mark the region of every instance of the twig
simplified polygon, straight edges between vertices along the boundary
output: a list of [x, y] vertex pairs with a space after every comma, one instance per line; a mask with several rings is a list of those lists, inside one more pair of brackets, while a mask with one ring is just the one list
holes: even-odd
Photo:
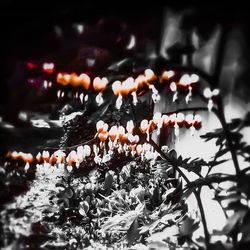
[[236, 181], [237, 179], [238, 178], [234, 175], [231, 175], [223, 177], [215, 176], [203, 178], [201, 178], [192, 182], [190, 182], [188, 183], [186, 188], [196, 187], [207, 186], [211, 185], [213, 183], [219, 183], [227, 181]]

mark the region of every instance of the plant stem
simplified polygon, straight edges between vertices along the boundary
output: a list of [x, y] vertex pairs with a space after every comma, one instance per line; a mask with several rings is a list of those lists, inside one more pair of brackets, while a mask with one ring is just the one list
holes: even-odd
[[129, 103], [132, 115], [134, 124], [136, 124], [136, 118], [134, 109], [132, 101], [132, 96], [129, 96]]
[[[203, 224], [205, 239], [206, 247], [208, 250], [210, 241], [210, 236], [208, 231], [206, 219], [204, 210], [203, 206], [199, 193], [195, 190], [193, 190], [193, 192], [197, 201], [198, 206], [200, 211], [202, 223]], [[173, 167], [180, 175], [186, 182], [188, 184], [190, 183], [189, 179], [187, 177], [181, 169], [166, 155], [152, 139], [151, 138], [148, 142], [150, 143], [161, 156], [163, 158], [169, 162]]]
[[238, 178], [234, 175], [230, 175], [228, 176], [222, 177], [216, 176], [208, 177], [201, 179], [199, 179], [195, 181], [190, 181], [187, 185], [188, 188], [195, 187], [199, 187], [207, 185], [208, 186], [213, 183], [219, 183], [227, 181], [236, 181], [237, 179]]
[[225, 134], [226, 139], [228, 144], [228, 147], [230, 151], [234, 165], [237, 177], [240, 173], [240, 169], [236, 152], [233, 142], [231, 138], [230, 132], [227, 125], [224, 112], [223, 106], [223, 102], [220, 96], [217, 101], [218, 111], [217, 116], [220, 121]]

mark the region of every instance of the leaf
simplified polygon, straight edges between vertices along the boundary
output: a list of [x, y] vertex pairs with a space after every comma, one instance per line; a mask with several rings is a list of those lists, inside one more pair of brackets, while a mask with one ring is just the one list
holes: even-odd
[[209, 245], [209, 250], [225, 250], [229, 249], [225, 247], [221, 241], [216, 241], [218, 242], [212, 243]]
[[249, 235], [250, 229], [250, 211], [248, 211], [244, 217], [243, 219], [242, 226], [240, 228], [240, 233], [241, 231], [243, 235], [242, 236], [242, 241], [247, 242], [249, 242], [250, 240], [250, 233]]
[[103, 188], [106, 189], [110, 189], [112, 187], [113, 181], [113, 176], [111, 174], [107, 174], [105, 178], [104, 184]]
[[196, 188], [195, 186], [193, 187], [188, 188], [183, 194], [182, 193], [181, 200], [183, 199], [187, 199], [193, 192]]
[[182, 223], [179, 229], [180, 235], [183, 236], [191, 236], [195, 230], [197, 230], [199, 226], [199, 222], [194, 222], [194, 220], [190, 218], [186, 218]]
[[231, 130], [233, 130], [237, 128], [241, 124], [242, 120], [239, 118], [234, 118], [234, 120], [233, 118], [229, 124], [228, 122], [228, 128]]
[[145, 207], [145, 205], [143, 204], [138, 204], [135, 210], [129, 211], [122, 215], [117, 214], [117, 215], [114, 216], [109, 218], [102, 227], [101, 230], [102, 231], [112, 230], [113, 231], [117, 231], [122, 230], [120, 231], [128, 230], [135, 219], [140, 215], [141, 215]]
[[223, 229], [223, 231], [226, 235], [230, 235], [231, 233], [235, 228], [241, 220], [242, 220], [246, 213], [246, 211], [242, 210], [235, 212], [232, 216], [227, 219], [227, 222]]
[[244, 127], [250, 126], [250, 111], [248, 111], [244, 118], [243, 122], [244, 126], [243, 124]]
[[85, 199], [85, 200], [89, 205], [90, 203], [91, 197], [88, 195]]
[[224, 163], [228, 161], [230, 159], [222, 159], [224, 160], [216, 161], [212, 161], [208, 162], [208, 165], [211, 167], [213, 167]]
[[213, 139], [220, 138], [225, 138], [225, 135], [223, 129], [216, 129], [215, 131], [206, 133], [206, 134], [200, 136], [203, 140], [204, 138], [206, 142]]
[[57, 211], [56, 207], [51, 206], [47, 206], [47, 208], [45, 208], [42, 212], [42, 213], [47, 214], [52, 214], [57, 212]]
[[224, 175], [219, 173], [214, 173], [216, 174], [210, 174], [210, 175], [203, 178], [199, 178], [193, 181], [186, 184], [186, 187], [190, 188], [193, 187], [197, 188], [199, 186], [209, 185], [213, 183], [220, 183], [226, 181], [223, 177], [224, 177]]
[[163, 193], [162, 198], [164, 200], [166, 200], [167, 197], [177, 189], [175, 188], [171, 188], [167, 190]]
[[69, 199], [65, 198], [61, 198], [58, 200], [58, 204], [61, 209], [64, 209], [65, 207], [69, 207]]
[[189, 158], [186, 158], [182, 160], [182, 163], [186, 164], [191, 158], [192, 157], [187, 157]]
[[226, 200], [239, 200], [243, 198], [244, 198], [244, 196], [240, 194], [234, 193], [227, 195], [218, 195], [214, 197], [214, 199], [219, 201]]
[[182, 211], [180, 210], [175, 210], [174, 212], [166, 214], [161, 218], [159, 222], [166, 224], [170, 221], [172, 220], [173, 221], [181, 216]]
[[139, 226], [138, 221], [136, 218], [131, 225], [127, 232], [127, 238], [129, 245], [131, 245], [138, 239], [139, 239], [140, 236], [138, 226]]
[[181, 166], [182, 167], [189, 171], [189, 172], [193, 172], [199, 174], [201, 171], [202, 166], [208, 166], [208, 163], [202, 159], [198, 158], [196, 158], [194, 159], [188, 163], [184, 162]]
[[[155, 249], [160, 250], [164, 250], [169, 249], [169, 244], [166, 243], [162, 241], [151, 241], [153, 242], [149, 242], [147, 245], [147, 249], [153, 249], [151, 250]], [[138, 247], [137, 249], [139, 249]]]
[[55, 186], [58, 187], [63, 187], [61, 188], [66, 189], [66, 186], [64, 184], [60, 183], [56, 183]]
[[230, 135], [231, 139], [236, 143], [239, 143], [243, 137], [243, 135], [241, 133], [237, 132], [231, 132]]
[[89, 204], [86, 200], [82, 202], [81, 201], [80, 206], [79, 212], [82, 216], [86, 216], [87, 212], [88, 214], [89, 208]]
[[227, 148], [223, 149], [222, 149], [218, 151], [215, 155], [215, 158], [218, 158], [229, 152], [229, 149]]
[[212, 235], [219, 236], [223, 236], [224, 234], [224, 232], [220, 230], [214, 229], [213, 228]]
[[247, 206], [243, 204], [238, 200], [236, 201], [230, 202], [228, 205], [225, 209], [228, 210], [234, 210], [236, 211], [241, 210], [239, 211], [243, 210], [247, 210], [248, 208]]
[[222, 145], [225, 139], [224, 137], [219, 137], [216, 141], [215, 145], [216, 143], [216, 146]]
[[69, 199], [73, 197], [73, 193], [74, 194], [72, 189], [70, 188], [66, 188], [63, 192], [63, 194], [64, 198], [68, 198]]
[[242, 151], [250, 155], [250, 145], [248, 145], [244, 147]]
[[147, 238], [147, 242], [159, 242], [163, 241], [168, 237], [175, 236], [179, 234], [179, 229], [177, 225], [173, 225], [169, 227], [166, 227], [162, 232], [158, 232], [153, 234], [149, 237]]
[[174, 159], [178, 158], [177, 157], [177, 152], [173, 149], [168, 152], [169, 158]]
[[153, 231], [155, 227], [157, 227], [160, 221], [157, 219], [157, 220], [144, 225], [140, 228], [140, 234], [141, 234], [148, 233], [146, 232], [152, 233], [152, 231]]

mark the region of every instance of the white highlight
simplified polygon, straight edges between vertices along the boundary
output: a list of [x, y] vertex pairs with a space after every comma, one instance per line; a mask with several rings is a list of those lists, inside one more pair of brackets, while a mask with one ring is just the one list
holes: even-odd
[[127, 49], [130, 50], [135, 47], [136, 41], [135, 37], [136, 36], [132, 35], [131, 34], [129, 44], [127, 45]]
[[101, 106], [104, 102], [103, 96], [101, 92], [96, 96], [96, 99], [95, 99], [98, 106]]
[[121, 107], [123, 102], [122, 99], [122, 95], [119, 94], [117, 99], [116, 102], [116, 107], [119, 111]]
[[42, 119], [31, 119], [31, 122], [33, 127], [44, 128], [50, 128], [50, 126], [47, 122]]
[[82, 92], [79, 97], [79, 98], [81, 102], [82, 104], [83, 102], [84, 94]]

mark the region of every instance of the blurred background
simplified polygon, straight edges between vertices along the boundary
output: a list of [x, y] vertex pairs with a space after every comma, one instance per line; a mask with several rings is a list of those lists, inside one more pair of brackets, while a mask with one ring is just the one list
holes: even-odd
[[[0, 98], [1, 136], [1, 151], [22, 139], [8, 130], [12, 127], [24, 128], [32, 126], [27, 112], [36, 112], [42, 115], [53, 115], [58, 103], [54, 91], [45, 91], [41, 90], [44, 75], [37, 71], [30, 71], [27, 67], [28, 62], [38, 66], [45, 62], [54, 62], [58, 71], [65, 71], [86, 72], [93, 75], [109, 73], [116, 74], [129, 74], [146, 67], [161, 68], [166, 66], [170, 68], [179, 65], [190, 66], [198, 68], [210, 75], [215, 87], [220, 87], [228, 103], [232, 102], [234, 107], [239, 106], [236, 113], [243, 112], [249, 104], [250, 89], [248, 85], [249, 73], [249, 53], [250, 31], [248, 7], [245, 3], [211, 4], [184, 4], [179, 2], [166, 4], [147, 4], [136, 6], [130, 2], [118, 4], [114, 6], [105, 3], [87, 2], [83, 4], [52, 1], [21, 2], [13, 1], [1, 1], [1, 73]], [[161, 102], [159, 107], [155, 107], [158, 111], [166, 107]], [[35, 143], [30, 142], [24, 141], [27, 146]], [[132, 40], [134, 45], [130, 48]]]

